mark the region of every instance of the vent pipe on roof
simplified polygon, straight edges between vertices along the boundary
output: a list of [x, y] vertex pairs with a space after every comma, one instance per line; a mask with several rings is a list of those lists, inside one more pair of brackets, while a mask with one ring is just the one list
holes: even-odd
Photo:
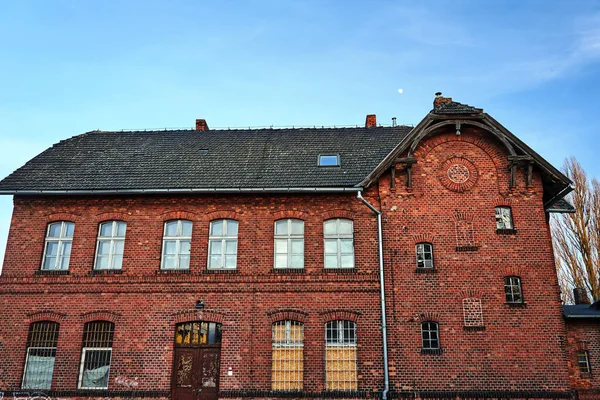
[[374, 114], [370, 114], [366, 116], [366, 118], [365, 127], [368, 128], [377, 126], [376, 115]]
[[396, 121], [396, 117], [392, 117], [392, 126], [395, 127], [397, 126]]
[[196, 119], [196, 130], [199, 131], [205, 131], [209, 130], [209, 128], [205, 119]]
[[578, 287], [577, 287], [573, 289], [573, 293], [574, 301], [576, 305], [585, 304], [590, 304], [590, 301], [587, 292], [584, 288]]

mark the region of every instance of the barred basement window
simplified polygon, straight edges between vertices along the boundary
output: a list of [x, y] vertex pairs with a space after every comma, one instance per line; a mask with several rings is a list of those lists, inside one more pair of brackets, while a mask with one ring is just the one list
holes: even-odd
[[521, 284], [521, 278], [514, 276], [504, 277], [504, 283], [506, 299], [506, 303], [523, 303], [522, 289]]
[[163, 245], [163, 250], [161, 264], [161, 269], [180, 270], [185, 269], [189, 269], [192, 232], [192, 222], [185, 220], [176, 220], [166, 222], [164, 226]]
[[227, 219], [212, 221], [210, 224], [209, 249], [209, 260], [208, 267], [211, 269], [235, 269], [237, 261], [238, 229], [238, 221]]
[[324, 237], [325, 259], [325, 268], [354, 268], [354, 254], [353, 231], [353, 221], [346, 219], [333, 219], [324, 222]]
[[31, 323], [30, 327], [27, 344], [26, 358], [22, 383], [22, 389], [39, 389], [50, 390], [54, 366], [59, 328], [59, 324], [47, 321]]
[[45, 246], [43, 259], [42, 270], [68, 270], [70, 258], [74, 229], [75, 223], [64, 221], [50, 223], [47, 228], [47, 232], [45, 242]]
[[288, 320], [275, 322], [272, 326], [272, 390], [283, 391], [297, 391], [303, 389], [303, 345], [304, 335], [302, 323]]
[[424, 322], [421, 324], [422, 338], [422, 350], [436, 350], [440, 349], [439, 332], [439, 325], [434, 322]]
[[114, 334], [114, 324], [107, 321], [93, 321], [85, 324], [84, 331], [84, 336], [78, 385], [79, 389], [107, 389], [112, 351], [112, 346]]
[[114, 269], [116, 270], [121, 269], [123, 256], [126, 227], [126, 223], [121, 221], [109, 221], [100, 224], [97, 242], [96, 259], [94, 269], [97, 270]]
[[497, 229], [499, 230], [514, 229], [512, 217], [512, 212], [510, 207], [496, 207], [495, 210]]
[[275, 252], [275, 268], [304, 268], [304, 221], [296, 219], [286, 219], [275, 222], [275, 240], [274, 244]]
[[484, 326], [482, 310], [482, 304], [481, 299], [477, 298], [466, 298], [461, 302], [463, 303], [464, 325], [466, 327], [482, 327]]
[[351, 321], [338, 320], [329, 322], [325, 326], [326, 347], [325, 351], [326, 355], [326, 390], [357, 390], [357, 355], [356, 324]]
[[577, 351], [577, 364], [579, 368], [581, 374], [590, 374], [591, 370], [589, 360], [589, 355], [588, 351], [582, 350], [581, 351]]
[[417, 269], [434, 269], [433, 258], [433, 247], [431, 243], [419, 243], [416, 245], [417, 265]]

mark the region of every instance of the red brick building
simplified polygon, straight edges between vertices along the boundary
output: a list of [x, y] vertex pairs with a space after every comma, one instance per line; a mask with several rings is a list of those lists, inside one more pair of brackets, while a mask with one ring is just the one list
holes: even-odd
[[203, 119], [190, 131], [90, 132], [59, 142], [0, 182], [0, 193], [14, 195], [14, 208], [0, 288], [0, 388], [5, 394], [41, 392], [50, 397], [150, 397], [186, 399], [307, 397], [368, 398], [573, 398], [569, 364], [576, 362], [569, 346], [554, 265], [547, 213], [570, 210], [564, 198], [572, 182], [482, 110], [455, 102], [438, 94], [432, 111], [415, 127], [378, 125], [373, 114], [361, 128], [210, 130]]

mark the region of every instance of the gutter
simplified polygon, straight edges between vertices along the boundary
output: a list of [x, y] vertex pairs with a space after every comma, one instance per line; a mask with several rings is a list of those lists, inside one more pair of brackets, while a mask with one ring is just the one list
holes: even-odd
[[384, 389], [382, 393], [382, 400], [387, 400], [390, 385], [389, 384], [388, 352], [387, 337], [386, 306], [384, 280], [384, 269], [383, 248], [382, 225], [382, 216], [381, 211], [378, 210], [366, 200], [362, 196], [360, 189], [357, 193], [357, 198], [360, 200], [377, 215], [378, 229], [378, 242], [379, 264], [380, 286], [381, 309], [382, 327], [383, 358], [384, 374]]
[[272, 187], [270, 188], [205, 188], [163, 189], [159, 188], [151, 189], [117, 189], [65, 190], [0, 190], [0, 195], [90, 195], [94, 194], [105, 195], [136, 194], [159, 194], [172, 193], [176, 194], [185, 193], [284, 193], [321, 193], [360, 192], [363, 187]]

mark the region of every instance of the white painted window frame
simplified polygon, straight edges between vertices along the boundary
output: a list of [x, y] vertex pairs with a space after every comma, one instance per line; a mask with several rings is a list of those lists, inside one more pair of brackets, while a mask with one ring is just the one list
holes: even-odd
[[[65, 271], [69, 270], [69, 265], [64, 269], [60, 269], [64, 255], [64, 243], [71, 243], [71, 252], [75, 226], [75, 223], [68, 221], [56, 221], [50, 223], [47, 225], [44, 249], [44, 253], [42, 259], [42, 264], [40, 269], [44, 271]], [[45, 268], [47, 253], [48, 243], [58, 243], [58, 249], [55, 262], [53, 268]], [[61, 224], [60, 236], [58, 238], [54, 237], [49, 237], [51, 225], [52, 226], [57, 224]], [[67, 237], [65, 235], [67, 224], [73, 224], [73, 236]], [[70, 253], [69, 255], [69, 263], [70, 265]]]
[[[127, 227], [127, 223], [123, 221], [114, 220], [112, 221], [106, 221], [99, 224], [97, 241], [96, 246], [96, 255], [94, 261], [94, 270], [118, 270], [122, 268], [122, 264], [123, 254], [120, 255], [121, 259], [121, 267], [117, 268], [114, 268], [114, 259], [115, 255], [114, 251], [115, 247], [115, 242], [123, 242], [123, 253], [124, 251], [124, 245], [126, 234]], [[108, 256], [109, 262], [107, 268], [98, 268], [98, 259], [100, 255], [98, 252], [101, 242], [110, 242], [110, 247], [108, 255], [102, 255], [104, 256]], [[111, 236], [101, 236], [102, 226], [108, 224], [112, 224]], [[125, 234], [121, 237], [122, 236], [117, 236], [118, 232], [118, 224], [120, 223], [125, 224]]]
[[[274, 269], [304, 269], [304, 257], [305, 253], [304, 244], [304, 221], [300, 219], [288, 218], [275, 221], [274, 228]], [[291, 266], [292, 260], [292, 256], [297, 256], [301, 254], [297, 253], [292, 253], [292, 242], [302, 240], [302, 266], [296, 267]], [[285, 267], [277, 266], [277, 255], [283, 255], [284, 253], [277, 253], [277, 241], [286, 241], [287, 245], [287, 250], [286, 254], [287, 258], [287, 263]], [[292, 222], [302, 222], [302, 234], [292, 234]], [[287, 234], [277, 234], [277, 224], [285, 221], [287, 225]]]
[[[219, 219], [210, 222], [209, 231], [208, 251], [207, 260], [207, 269], [214, 270], [233, 270], [237, 269], [238, 244], [239, 228], [239, 223], [237, 220], [229, 219]], [[221, 261], [220, 266], [211, 266], [211, 243], [221, 242], [221, 251], [220, 255]], [[232, 256], [232, 254], [226, 254], [226, 245], [227, 241], [235, 241], [235, 265], [232, 267], [226, 267], [226, 255]], [[213, 228], [213, 224], [219, 222], [223, 222], [223, 235], [212, 235]], [[228, 225], [233, 221], [237, 226], [237, 235], [228, 235], [229, 230]]]
[[[323, 225], [324, 241], [324, 268], [329, 269], [350, 269], [355, 268], [354, 229], [354, 225], [352, 219], [340, 218], [335, 218], [324, 221]], [[342, 255], [341, 250], [341, 240], [352, 240], [352, 265], [348, 267], [342, 267], [341, 258]], [[333, 253], [326, 253], [326, 244], [328, 240], [336, 240], [337, 244], [337, 263], [335, 267], [327, 267], [326, 260], [327, 255], [333, 255]], [[349, 222], [351, 225], [351, 233], [347, 234], [343, 234], [339, 233], [340, 229], [340, 221]], [[325, 234], [325, 225], [332, 222], [335, 221], [336, 227], [336, 232], [332, 234]], [[349, 255], [349, 253], [345, 253], [345, 255]]]
[[[78, 384], [78, 389], [95, 390], [104, 390], [108, 389], [108, 385], [110, 377], [110, 372], [112, 360], [112, 347], [82, 347], [82, 353], [79, 373]], [[84, 368], [86, 357], [86, 351], [110, 351], [109, 355], [108, 362], [109, 367], [107, 375], [107, 383], [105, 387], [82, 387], [83, 375]]]
[[[171, 271], [180, 270], [189, 270], [189, 261], [188, 263], [188, 267], [184, 268], [180, 267], [180, 259], [182, 255], [181, 250], [181, 242], [189, 242], [190, 248], [190, 252], [189, 256], [191, 261], [191, 245], [193, 230], [193, 222], [185, 219], [178, 219], [176, 220], [170, 220], [165, 222], [163, 228], [163, 239], [161, 253], [161, 270]], [[165, 258], [166, 242], [176, 242], [176, 248], [174, 256], [175, 256], [175, 267], [171, 268], [165, 268]], [[167, 236], [167, 224], [172, 223], [177, 221], [177, 230], [175, 236]], [[190, 236], [182, 236], [182, 228], [183, 222], [191, 223]]]

